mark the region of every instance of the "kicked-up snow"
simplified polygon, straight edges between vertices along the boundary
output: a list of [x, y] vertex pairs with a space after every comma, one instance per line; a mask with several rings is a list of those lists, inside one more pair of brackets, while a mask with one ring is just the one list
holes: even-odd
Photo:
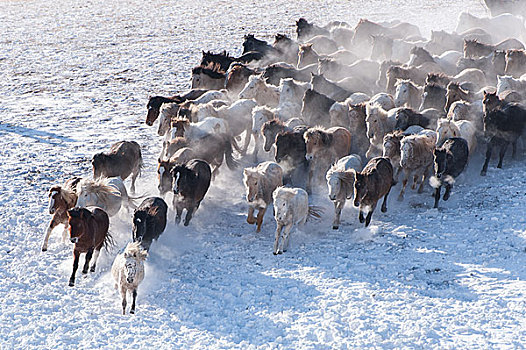
[[201, 50], [226, 50], [239, 55], [244, 34], [251, 33], [268, 40], [277, 32], [293, 34], [295, 20], [302, 16], [322, 26], [330, 20], [344, 20], [354, 25], [361, 17], [376, 21], [399, 19], [419, 25], [424, 36], [433, 28], [453, 31], [460, 11], [485, 14], [480, 1], [463, 2], [418, 0], [405, 2], [363, 1], [176, 1], [25, 1], [3, 0], [0, 7], [0, 349], [56, 348], [279, 349], [446, 348], [456, 349], [521, 348], [526, 347], [526, 168], [523, 159], [513, 162], [507, 157], [502, 170], [491, 162], [487, 177], [480, 177], [481, 155], [471, 160], [467, 171], [457, 179], [450, 199], [434, 210], [430, 186], [421, 196], [408, 189], [404, 203], [395, 201], [399, 185], [393, 189], [385, 215], [377, 210], [368, 229], [358, 223], [357, 211], [349, 202], [343, 211], [340, 230], [332, 231], [333, 206], [325, 195], [310, 199], [315, 204], [325, 207], [324, 219], [292, 231], [289, 251], [279, 256], [272, 255], [275, 224], [269, 209], [260, 234], [247, 224], [242, 172], [223, 168], [188, 227], [176, 226], [170, 210], [168, 228], [151, 247], [144, 280], [139, 289], [136, 315], [121, 315], [121, 300], [109, 271], [115, 255], [131, 240], [131, 211], [122, 210], [109, 226], [117, 245], [101, 253], [96, 272], [85, 277], [78, 273], [76, 287], [66, 286], [72, 266], [72, 243], [62, 244], [60, 227], [52, 233], [47, 253], [39, 250], [49, 221], [47, 189], [74, 176], [91, 176], [90, 158], [119, 140], [134, 140], [141, 144], [146, 166], [137, 182], [137, 194], [157, 195], [155, 166], [162, 145], [155, 128], [144, 125], [148, 96], [170, 95], [188, 88], [191, 67], [199, 63]]

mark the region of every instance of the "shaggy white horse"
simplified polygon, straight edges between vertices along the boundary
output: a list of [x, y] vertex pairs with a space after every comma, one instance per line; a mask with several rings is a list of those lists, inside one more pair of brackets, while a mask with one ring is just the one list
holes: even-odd
[[279, 103], [280, 95], [279, 88], [273, 85], [269, 85], [265, 82], [261, 76], [252, 75], [242, 91], [238, 95], [240, 99], [253, 99], [260, 105], [265, 105], [273, 108], [277, 107]]
[[436, 145], [437, 147], [441, 147], [445, 141], [449, 138], [456, 137], [460, 137], [466, 140], [468, 144], [469, 154], [472, 155], [476, 147], [477, 143], [476, 133], [476, 129], [473, 123], [469, 121], [465, 120], [461, 120], [457, 121], [444, 118], [442, 118], [437, 121], [437, 127], [436, 131], [438, 137]]
[[78, 196], [76, 207], [82, 207], [95, 206], [102, 209], [110, 216], [116, 215], [119, 211], [123, 202], [133, 207], [125, 187], [123, 181], [120, 177], [112, 177], [108, 178], [99, 178], [94, 180], [90, 179], [82, 179], [77, 185], [76, 191]]
[[144, 261], [148, 255], [147, 251], [142, 248], [139, 242], [128, 243], [128, 244], [123, 252], [117, 255], [112, 266], [112, 274], [115, 281], [115, 289], [119, 289], [122, 299], [122, 313], [125, 314], [127, 303], [127, 292], [132, 293], [132, 303], [130, 311], [131, 315], [135, 313], [137, 292], [137, 288], [144, 278]]
[[277, 225], [273, 252], [275, 255], [280, 254], [286, 251], [288, 247], [291, 229], [296, 224], [303, 225], [306, 221], [308, 217], [320, 217], [319, 211], [313, 207], [309, 207], [308, 200], [308, 195], [306, 191], [300, 188], [288, 188], [280, 186], [272, 193], [274, 208], [274, 215]]

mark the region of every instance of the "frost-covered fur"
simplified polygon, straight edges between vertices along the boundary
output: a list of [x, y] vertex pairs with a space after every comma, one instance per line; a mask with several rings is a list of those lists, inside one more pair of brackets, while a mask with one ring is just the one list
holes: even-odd
[[122, 313], [125, 314], [127, 302], [126, 300], [128, 291], [132, 294], [132, 305], [130, 311], [131, 315], [135, 313], [136, 300], [137, 292], [137, 288], [144, 278], [144, 260], [146, 259], [148, 252], [141, 247], [140, 242], [127, 243], [128, 244], [123, 252], [117, 255], [112, 266], [112, 273], [115, 283], [115, 289], [118, 289], [122, 298]]

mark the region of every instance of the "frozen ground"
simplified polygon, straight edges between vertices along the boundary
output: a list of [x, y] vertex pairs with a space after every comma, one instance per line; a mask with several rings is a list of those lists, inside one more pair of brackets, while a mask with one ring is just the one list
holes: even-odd
[[190, 68], [198, 62], [201, 49], [240, 51], [242, 36], [248, 32], [267, 39], [276, 32], [292, 33], [294, 21], [302, 16], [321, 24], [337, 18], [354, 24], [361, 16], [375, 20], [402, 19], [420, 25], [424, 33], [435, 27], [453, 30], [456, 17], [465, 8], [478, 15], [484, 12], [479, 1], [412, 1], [406, 2], [362, 1], [238, 1], [87, 1], [81, 3], [72, 1], [0, 1], [0, 348], [123, 348], [196, 349], [213, 348], [346, 349], [369, 348], [524, 348], [526, 343], [526, 215], [526, 168], [523, 161], [506, 161], [503, 171], [491, 167], [486, 178], [479, 177], [480, 157], [473, 160], [466, 174], [459, 178], [450, 201], [435, 211], [430, 194], [418, 195], [411, 192], [401, 204], [391, 197], [388, 214], [375, 213], [370, 229], [363, 229], [357, 222], [357, 211], [348, 203], [343, 213], [344, 222], [339, 231], [331, 231], [332, 208], [325, 197], [314, 198], [315, 203], [326, 207], [326, 219], [293, 233], [290, 251], [278, 257], [271, 254], [274, 224], [269, 211], [261, 234], [245, 223], [245, 208], [240, 172], [224, 170], [188, 228], [169, 226], [159, 241], [152, 246], [144, 283], [140, 286], [136, 316], [120, 316], [120, 300], [108, 271], [114, 255], [130, 238], [130, 217], [124, 210], [111, 226], [118, 246], [100, 256], [99, 270], [86, 278], [79, 277], [75, 288], [66, 287], [72, 264], [71, 245], [61, 244], [59, 231], [51, 235], [49, 252], [40, 253], [41, 239], [50, 216], [47, 212], [47, 192], [51, 184], [60, 183], [72, 175], [89, 175], [91, 155], [124, 138], [141, 143], [146, 164], [138, 192], [156, 195], [154, 166], [161, 145], [154, 128], [144, 125], [148, 95], [168, 95], [187, 88]]

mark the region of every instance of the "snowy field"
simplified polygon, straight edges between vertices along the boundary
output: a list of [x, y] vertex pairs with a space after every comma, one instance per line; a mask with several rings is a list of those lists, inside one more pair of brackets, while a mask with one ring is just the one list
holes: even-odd
[[121, 316], [120, 297], [114, 289], [109, 270], [114, 257], [132, 236], [130, 214], [123, 210], [110, 226], [117, 243], [110, 252], [102, 252], [96, 273], [83, 277], [78, 271], [76, 287], [66, 286], [72, 267], [72, 244], [62, 244], [60, 231], [52, 233], [48, 252], [40, 252], [43, 235], [50, 218], [47, 209], [47, 189], [74, 175], [90, 176], [90, 157], [123, 138], [141, 143], [146, 166], [138, 182], [138, 192], [156, 195], [156, 160], [162, 145], [155, 128], [144, 125], [148, 95], [170, 95], [189, 88], [190, 69], [199, 62], [201, 50], [226, 50], [239, 55], [244, 34], [251, 33], [268, 40], [277, 32], [292, 34], [294, 23], [301, 16], [320, 25], [332, 20], [344, 20], [354, 25], [361, 17], [377, 20], [399, 19], [416, 23], [426, 35], [431, 28], [453, 31], [458, 14], [464, 9], [478, 15], [486, 13], [479, 0], [453, 1], [233, 1], [10, 1], [1, 0], [0, 9], [0, 349], [130, 348], [185, 349], [360, 349], [367, 348], [512, 349], [526, 347], [526, 168], [523, 155], [518, 163], [505, 159], [504, 169], [498, 171], [492, 161], [487, 177], [480, 178], [481, 156], [472, 160], [466, 173], [459, 178], [449, 202], [440, 202], [440, 210], [432, 209], [431, 187], [421, 196], [409, 190], [403, 203], [395, 201], [399, 186], [393, 190], [386, 215], [376, 210], [370, 228], [364, 229], [357, 223], [357, 211], [347, 202], [339, 231], [331, 230], [333, 208], [327, 197], [314, 197], [314, 203], [326, 207], [325, 219], [293, 232], [289, 251], [279, 257], [271, 254], [275, 225], [269, 209], [261, 234], [245, 223], [246, 207], [240, 171], [223, 170], [188, 228], [174, 226], [171, 212], [170, 223], [158, 242], [154, 243], [146, 267], [146, 277], [138, 292], [137, 314]]

